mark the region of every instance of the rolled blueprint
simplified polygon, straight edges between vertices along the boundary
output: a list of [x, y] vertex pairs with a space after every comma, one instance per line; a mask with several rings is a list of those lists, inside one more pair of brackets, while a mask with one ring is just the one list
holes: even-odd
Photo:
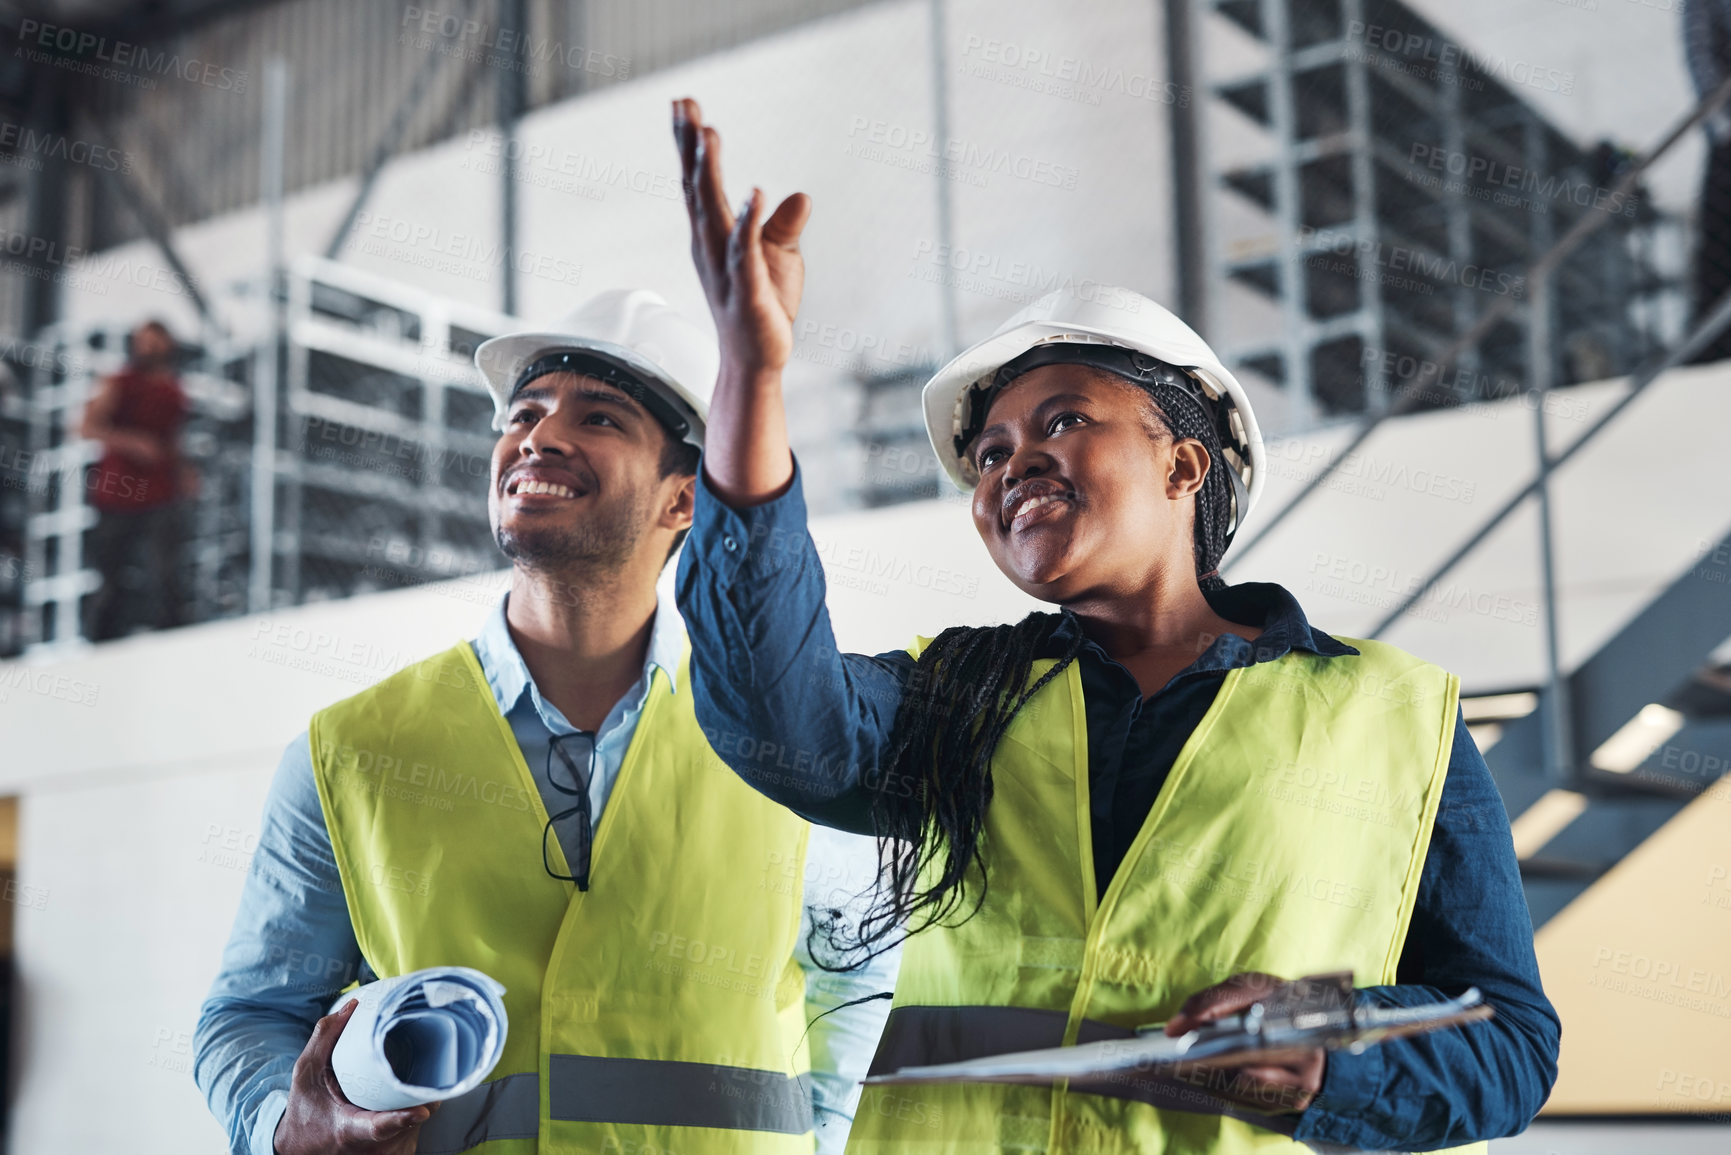
[[471, 968], [449, 966], [430, 968], [369, 983], [339, 997], [332, 1012], [354, 999], [360, 1002], [335, 1046], [331, 1064], [344, 1095], [356, 1106], [369, 1110], [393, 1110], [454, 1098], [476, 1087], [489, 1075], [501, 1057], [509, 1023], [500, 997], [506, 989], [484, 973]]

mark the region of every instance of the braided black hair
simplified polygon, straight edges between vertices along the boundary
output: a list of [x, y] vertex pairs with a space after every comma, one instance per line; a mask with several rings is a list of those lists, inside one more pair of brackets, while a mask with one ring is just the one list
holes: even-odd
[[[897, 710], [893, 743], [873, 784], [872, 815], [883, 867], [869, 908], [854, 927], [836, 910], [813, 924], [811, 954], [824, 969], [845, 970], [886, 950], [905, 937], [933, 925], [959, 925], [976, 913], [985, 899], [987, 880], [981, 838], [993, 792], [992, 763], [997, 743], [1018, 711], [1041, 689], [1074, 662], [1085, 640], [1080, 630], [1072, 631], [1063, 647], [1051, 646], [1061, 615], [1035, 612], [1013, 625], [948, 628], [922, 651]], [[1204, 590], [1225, 585], [1216, 571], [1229, 539], [1233, 499], [1216, 424], [1197, 397], [1175, 383], [1131, 379], [1077, 359], [1151, 399], [1151, 416], [1174, 439], [1195, 438], [1208, 450], [1211, 466], [1196, 497], [1193, 536], [1197, 579]], [[1056, 661], [1030, 686], [1033, 663], [1042, 654]], [[817, 950], [818, 939], [826, 940], [831, 951]], [[975, 432], [985, 414], [976, 410]], [[840, 962], [825, 961], [832, 950]]]
[[1057, 655], [1055, 664], [1029, 686], [1035, 657], [1047, 649], [1062, 616], [1035, 611], [1014, 625], [947, 628], [921, 652], [898, 709], [892, 743], [873, 786], [871, 813], [883, 865], [870, 907], [855, 926], [849, 926], [839, 910], [813, 924], [812, 939], [822, 938], [845, 961], [831, 965], [814, 945], [811, 955], [826, 969], [843, 970], [860, 964], [862, 947], [873, 957], [908, 935], [934, 924], [958, 925], [974, 914], [985, 897], [985, 880], [980, 840], [993, 790], [991, 761], [999, 739], [1023, 704], [1073, 662], [1084, 640], [1077, 631]]
[[1162, 383], [1139, 384], [1135, 386], [1153, 400], [1154, 415], [1174, 440], [1194, 439], [1200, 442], [1208, 453], [1210, 465], [1201, 488], [1195, 496], [1193, 523], [1193, 548], [1198, 583], [1204, 589], [1222, 588], [1225, 584], [1218, 574], [1218, 566], [1230, 540], [1233, 497], [1217, 424], [1204, 411], [1200, 402], [1187, 392]]

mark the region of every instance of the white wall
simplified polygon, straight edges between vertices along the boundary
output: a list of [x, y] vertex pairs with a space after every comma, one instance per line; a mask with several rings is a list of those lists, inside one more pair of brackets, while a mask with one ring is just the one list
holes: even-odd
[[485, 607], [463, 598], [419, 590], [407, 597], [336, 604], [115, 643], [47, 667], [7, 667], [0, 710], [6, 753], [0, 761], [0, 791], [21, 793], [19, 882], [41, 906], [16, 908], [20, 1020], [15, 1037], [17, 1076], [11, 1151], [222, 1151], [221, 1137], [191, 1080], [191, 1031], [231, 919], [257, 832], [264, 793], [280, 752], [316, 708], [354, 692], [392, 669], [474, 631]]
[[[1312, 503], [1226, 573], [1231, 580], [1274, 580], [1289, 586], [1324, 628], [1348, 634], [1369, 629], [1397, 604], [1403, 592], [1454, 551], [1536, 473], [1532, 410], [1519, 398], [1386, 423]], [[1731, 370], [1722, 364], [1671, 372], [1634, 402], [1619, 420], [1558, 472], [1553, 502], [1560, 609], [1560, 652], [1565, 669], [1580, 664], [1731, 529], [1722, 465], [1731, 455]], [[1387, 635], [1388, 640], [1460, 672], [1469, 691], [1536, 685], [1544, 678], [1541, 588], [1534, 505], [1530, 501]], [[1625, 390], [1621, 381], [1582, 386], [1551, 395], [1547, 428], [1552, 455], [1567, 449]], [[1282, 507], [1322, 459], [1346, 442], [1346, 429], [1276, 444], [1263, 517]]]

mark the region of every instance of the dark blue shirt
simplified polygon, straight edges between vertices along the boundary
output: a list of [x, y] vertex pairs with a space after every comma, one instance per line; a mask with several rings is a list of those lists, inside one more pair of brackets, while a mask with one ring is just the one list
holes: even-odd
[[[1511, 1135], [1523, 1129], [1542, 1106], [1555, 1079], [1560, 1024], [1542, 988], [1506, 814], [1483, 759], [1458, 716], [1451, 759], [1394, 986], [1362, 988], [1360, 998], [1381, 1005], [1412, 1005], [1452, 997], [1475, 985], [1498, 1013], [1489, 1021], [1329, 1057], [1321, 1093], [1302, 1117], [1295, 1137], [1371, 1150], [1433, 1149]], [[738, 512], [718, 500], [700, 476], [694, 523], [678, 570], [678, 602], [693, 644], [691, 667], [696, 713], [717, 753], [754, 787], [815, 822], [870, 834], [869, 789], [914, 662], [906, 653], [841, 654], [824, 603], [826, 585], [797, 478], [787, 495]], [[1144, 699], [1132, 674], [1090, 642], [1079, 657], [1087, 714], [1093, 843], [1101, 892], [1144, 821], [1178, 752], [1210, 705], [1227, 672], [1301, 649], [1330, 658], [1356, 655], [1355, 649], [1311, 628], [1293, 597], [1279, 586], [1244, 584], [1208, 594], [1221, 617], [1263, 630], [1255, 642], [1227, 633], [1159, 691]], [[1080, 628], [1068, 614], [1060, 630]]]

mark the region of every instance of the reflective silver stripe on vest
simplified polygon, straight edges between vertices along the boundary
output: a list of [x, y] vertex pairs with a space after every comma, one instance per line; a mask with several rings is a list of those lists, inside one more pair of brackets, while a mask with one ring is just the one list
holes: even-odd
[[550, 1112], [552, 1119], [563, 1121], [717, 1128], [803, 1134], [814, 1128], [810, 1096], [802, 1082], [776, 1071], [685, 1062], [554, 1054], [549, 1058]]
[[[891, 1009], [869, 1074], [884, 1075], [904, 1067], [958, 1062], [994, 1055], [1061, 1046], [1068, 1017], [1064, 1012], [1001, 1006], [970, 1006], [956, 1007], [904, 1006]], [[1298, 1115], [1262, 1113], [1219, 1097], [1186, 1080], [1147, 1070], [1128, 1069], [1097, 1080], [1069, 1080], [1068, 1091], [1143, 1102], [1160, 1109], [1226, 1116], [1287, 1136], [1296, 1130]], [[1079, 1044], [1134, 1037], [1134, 1030], [1086, 1019], [1079, 1025]], [[1222, 1078], [1220, 1072], [1197, 1071], [1198, 1081]]]
[[539, 1080], [536, 1074], [517, 1074], [490, 1081], [461, 1096], [444, 1102], [431, 1116], [419, 1133], [416, 1149], [417, 1155], [455, 1155], [489, 1141], [522, 1138], [536, 1139], [539, 1134]]

